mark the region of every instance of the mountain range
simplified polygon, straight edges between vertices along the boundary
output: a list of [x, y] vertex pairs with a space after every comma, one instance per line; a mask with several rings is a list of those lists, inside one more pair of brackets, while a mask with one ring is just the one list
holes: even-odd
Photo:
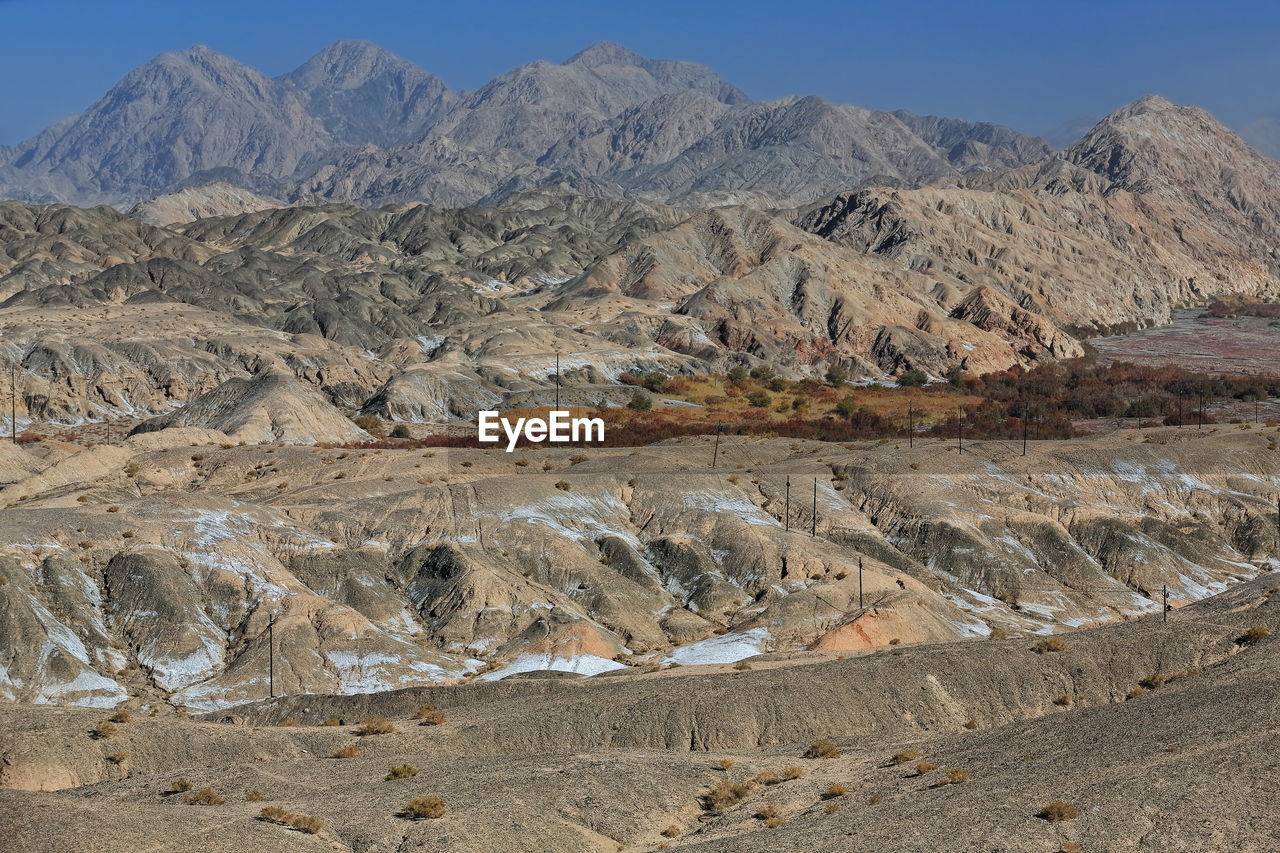
[[612, 43], [596, 43], [561, 64], [539, 61], [516, 68], [473, 91], [452, 91], [439, 78], [368, 42], [343, 41], [330, 46], [293, 71], [274, 79], [203, 46], [160, 56], [129, 74], [83, 113], [60, 121], [27, 142], [0, 151], [0, 195], [28, 201], [127, 206], [154, 196], [217, 180], [288, 201], [341, 200], [369, 205], [414, 200], [455, 207], [502, 198], [524, 187], [553, 184], [578, 192], [698, 205], [752, 202], [766, 207], [805, 203], [872, 178], [912, 184], [940, 177], [1025, 164], [1048, 154], [1047, 143], [997, 125], [837, 105], [813, 96], [757, 102], [703, 65], [647, 58]]

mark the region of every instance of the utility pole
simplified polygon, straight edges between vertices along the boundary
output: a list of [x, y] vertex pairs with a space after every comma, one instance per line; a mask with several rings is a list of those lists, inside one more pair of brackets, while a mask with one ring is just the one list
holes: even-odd
[[790, 479], [788, 475], [786, 479], [785, 494], [785, 508], [784, 513], [785, 517], [784, 524], [784, 530], [789, 532], [790, 510]]
[[908, 430], [909, 448], [913, 446], [914, 430], [913, 413], [913, 405], [909, 402], [908, 409], [908, 416], [909, 426]]
[[862, 556], [859, 556], [858, 561], [858, 585], [859, 607], [860, 611], [863, 607], [863, 560]]
[[818, 481], [816, 476], [813, 481], [813, 499], [811, 525], [811, 536], [816, 538], [817, 504], [817, 497]]
[[11, 439], [14, 444], [17, 444], [16, 418], [16, 362], [11, 362], [10, 368], [11, 388]]
[[718, 458], [718, 450], [722, 428], [718, 425], [715, 437], [715, 442], [713, 452], [713, 459], [711, 467], [715, 468]]
[[963, 454], [963, 422], [964, 414], [963, 407], [958, 408], [959, 416], [957, 426], [958, 447], [959, 453]]
[[1168, 615], [1170, 607], [1168, 601], [1169, 597], [1168, 586], [1165, 584], [1162, 591], [1163, 597], [1163, 609], [1162, 622], [1167, 623]]
[[1200, 429], [1204, 426], [1205, 408], [1205, 398], [1202, 392], [1199, 396], [1199, 404], [1198, 423], [1197, 428]]
[[269, 698], [274, 698], [274, 645], [273, 630], [275, 617], [273, 615], [268, 625], [269, 647]]
[[555, 352], [555, 404], [554, 408], [559, 411], [560, 407], [560, 352], [557, 348]]
[[1028, 430], [1028, 410], [1027, 405], [1024, 401], [1022, 416], [1022, 450], [1021, 455], [1025, 458], [1027, 450]]

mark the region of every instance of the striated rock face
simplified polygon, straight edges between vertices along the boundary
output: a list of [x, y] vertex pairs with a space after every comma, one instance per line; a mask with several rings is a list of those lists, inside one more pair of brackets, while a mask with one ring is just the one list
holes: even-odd
[[[971, 444], [963, 455], [946, 453], [946, 442], [854, 447], [748, 439], [721, 441], [719, 469], [709, 469], [707, 440], [592, 453], [586, 461], [569, 449], [508, 454], [477, 451], [328, 450], [283, 444], [235, 446], [232, 434], [178, 427], [134, 436], [118, 446], [13, 449], [0, 517], [0, 695], [9, 700], [111, 705], [131, 696], [216, 709], [267, 695], [268, 623], [274, 621], [277, 690], [284, 693], [360, 693], [453, 681], [483, 668], [482, 681], [547, 669], [587, 675], [652, 664], [719, 665], [764, 653], [811, 649], [834, 652], [989, 635], [994, 630], [1038, 634], [1156, 611], [1165, 584], [1175, 606], [1197, 600], [1272, 567], [1277, 542], [1272, 495], [1280, 481], [1267, 433], [1160, 430], [1149, 433], [1155, 443], [1134, 445], [1123, 434], [1084, 442], [1039, 442], [1025, 458], [999, 442]], [[805, 495], [785, 515], [787, 477]], [[816, 480], [816, 526], [808, 488]]]
[[801, 211], [795, 221], [801, 227], [851, 248], [893, 259], [901, 267], [959, 282], [958, 296], [978, 286], [1062, 327], [1094, 332], [1166, 322], [1175, 308], [1229, 293], [1274, 299], [1280, 292], [1275, 246], [1280, 234], [1280, 164], [1257, 154], [1202, 110], [1147, 97], [1110, 115], [1060, 157], [1004, 173], [982, 174], [919, 189], [868, 189], [849, 192]]

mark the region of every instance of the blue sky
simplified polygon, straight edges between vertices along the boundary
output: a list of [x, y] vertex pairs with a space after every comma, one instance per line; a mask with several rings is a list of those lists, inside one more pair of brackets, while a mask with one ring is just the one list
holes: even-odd
[[1075, 116], [1100, 114], [1149, 92], [1204, 106], [1236, 126], [1263, 115], [1280, 115], [1280, 3], [1256, 0], [1064, 3], [1041, 0], [966, 2], [827, 2], [700, 2], [693, 0], [499, 2], [228, 0], [201, 3], [149, 0], [0, 0], [0, 143], [14, 143], [97, 100], [120, 76], [158, 53], [202, 43], [273, 75], [289, 70], [323, 46], [341, 38], [368, 38], [438, 74], [453, 87], [470, 88], [523, 62], [541, 58], [560, 61], [595, 39], [615, 40], [647, 55], [705, 62], [757, 98], [815, 93], [837, 101], [1004, 122], [1025, 131], [1040, 132]]

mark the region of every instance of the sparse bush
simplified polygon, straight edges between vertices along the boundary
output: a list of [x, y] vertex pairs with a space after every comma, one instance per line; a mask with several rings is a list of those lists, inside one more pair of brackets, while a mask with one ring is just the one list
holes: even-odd
[[683, 830], [678, 825], [672, 824], [664, 829], [660, 834], [666, 838], [677, 838], [682, 834]]
[[116, 725], [109, 720], [105, 720], [98, 723], [94, 728], [90, 730], [90, 735], [96, 740], [103, 740], [115, 737], [118, 733], [118, 729]]
[[785, 821], [780, 817], [769, 817], [764, 822], [764, 826], [768, 828], [777, 828], [784, 825]]
[[1065, 707], [1070, 705], [1071, 701], [1070, 696], [1063, 694], [1053, 700], [1053, 704], [1058, 706]]
[[411, 438], [411, 433], [407, 426], [403, 424], [398, 424], [390, 431], [390, 437], [397, 439], [406, 439]]
[[781, 777], [783, 781], [791, 781], [802, 777], [806, 775], [806, 771], [801, 767], [794, 765], [789, 765], [781, 770]]
[[133, 715], [128, 709], [122, 709], [115, 712], [107, 721], [118, 724], [127, 724], [133, 722]]
[[964, 728], [970, 730], [975, 730], [979, 728], [979, 725], [977, 721], [973, 719], [969, 719], [964, 722], [963, 725]]
[[755, 812], [753, 816], [757, 819], [766, 821], [773, 818], [781, 818], [782, 814], [776, 805], [768, 804], [763, 806]]
[[1259, 625], [1254, 625], [1249, 628], [1238, 638], [1238, 642], [1243, 645], [1251, 645], [1269, 637], [1272, 633], [1265, 626]]
[[193, 787], [191, 782], [184, 777], [179, 777], [172, 782], [167, 793], [184, 793], [190, 791]]
[[394, 725], [384, 716], [376, 715], [364, 720], [358, 733], [364, 736], [380, 735], [394, 732], [396, 730]]
[[643, 412], [651, 410], [653, 406], [653, 402], [650, 395], [641, 391], [637, 390], [632, 395], [627, 404], [627, 408], [631, 410]]
[[765, 408], [769, 405], [771, 398], [764, 390], [756, 390], [749, 393], [746, 398], [749, 404], [755, 408]]
[[1033, 651], [1039, 654], [1064, 651], [1068, 645], [1058, 637], [1047, 637], [1042, 639], [1033, 647]]
[[390, 766], [385, 777], [387, 781], [411, 778], [417, 775], [419, 771], [412, 764], [406, 764]]
[[988, 639], [997, 640], [1006, 639], [1011, 636], [1007, 629], [996, 627], [991, 630], [991, 632]]
[[283, 808], [278, 806], [268, 806], [262, 808], [258, 815], [258, 819], [264, 821], [283, 824], [287, 824], [292, 815]]
[[883, 796], [879, 794], [874, 794], [869, 797], [867, 801], [869, 805], [877, 805], [883, 802]]
[[748, 785], [726, 779], [716, 784], [702, 797], [703, 807], [706, 811], [720, 812], [737, 805], [748, 796], [750, 789]]
[[343, 724], [340, 718], [330, 717], [324, 720], [321, 725], [327, 727], [335, 727], [340, 726]]
[[924, 775], [937, 769], [939, 765], [926, 761], [920, 761], [915, 766], [915, 768], [917, 775]]
[[441, 798], [434, 796], [415, 797], [407, 803], [403, 811], [404, 816], [412, 820], [435, 819], [443, 817], [447, 809], [445, 802]]
[[848, 792], [848, 787], [838, 784], [832, 784], [821, 794], [821, 799], [826, 800], [830, 800], [846, 796]]
[[1059, 800], [1049, 802], [1037, 815], [1050, 822], [1058, 822], [1075, 819], [1081, 815], [1078, 808], [1070, 803]]
[[1126, 695], [1126, 700], [1132, 700], [1148, 693], [1149, 689], [1139, 686], [1138, 686], [1131, 689]]
[[782, 780], [777, 772], [770, 770], [762, 771], [751, 778], [750, 783], [768, 786], [779, 784]]
[[189, 794], [182, 800], [189, 805], [220, 805], [225, 803], [224, 798], [211, 788], [204, 788]]
[[250, 789], [245, 792], [244, 799], [248, 802], [259, 802], [266, 799], [264, 794], [259, 789]]
[[559, 481], [555, 484], [555, 488], [564, 491], [570, 491], [571, 487], [569, 483], [563, 480]]
[[919, 750], [911, 749], [896, 752], [890, 759], [891, 763], [895, 765], [900, 765], [916, 759], [920, 758], [922, 754]]
[[735, 763], [734, 759], [726, 757], [721, 759], [718, 763], [719, 768], [723, 770], [727, 770], [733, 767]]
[[335, 759], [351, 759], [361, 757], [362, 752], [358, 745], [354, 743], [350, 743], [340, 748], [333, 753], [331, 757]]
[[824, 758], [836, 758], [841, 757], [842, 753], [835, 743], [827, 739], [822, 739], [811, 744], [804, 754], [805, 758], [815, 759]]
[[288, 822], [289, 826], [293, 829], [308, 834], [317, 834], [323, 826], [323, 822], [319, 819], [313, 816], [305, 815], [293, 815]]
[[447, 719], [446, 715], [439, 711], [435, 705], [432, 704], [420, 706], [414, 716], [414, 719], [420, 721], [420, 725], [438, 725], [444, 723]]
[[733, 665], [733, 669], [739, 671], [744, 671], [751, 670], [752, 668], [751, 664], [745, 661], [738, 661]]
[[831, 801], [826, 803], [823, 810], [824, 814], [830, 815], [839, 812], [841, 809], [840, 803]]
[[966, 769], [953, 767], [954, 768], [947, 768], [944, 772], [945, 784], [959, 784], [967, 782], [970, 778], [970, 774]]

